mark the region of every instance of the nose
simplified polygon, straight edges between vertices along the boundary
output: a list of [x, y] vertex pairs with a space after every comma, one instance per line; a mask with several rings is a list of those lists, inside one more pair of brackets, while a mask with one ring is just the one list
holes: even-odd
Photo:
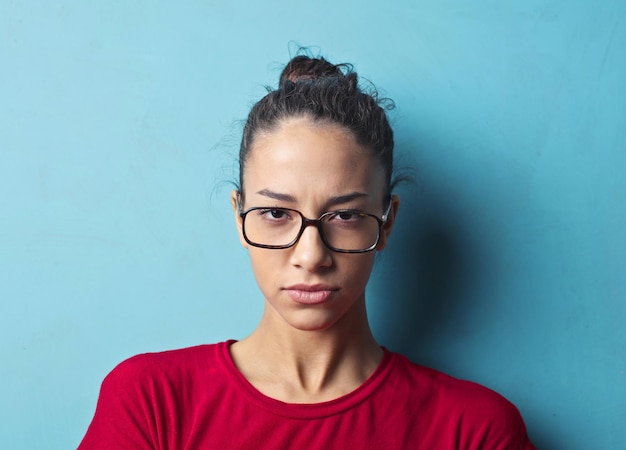
[[292, 247], [290, 260], [293, 265], [304, 269], [310, 272], [315, 272], [321, 269], [332, 266], [332, 258], [331, 251], [327, 248], [322, 239], [319, 231], [315, 225], [309, 225], [304, 229], [302, 234], [296, 244]]

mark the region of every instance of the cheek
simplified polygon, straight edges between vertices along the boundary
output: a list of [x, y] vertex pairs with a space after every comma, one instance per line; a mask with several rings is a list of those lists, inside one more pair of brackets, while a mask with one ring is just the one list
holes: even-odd
[[250, 246], [248, 249], [252, 270], [258, 285], [263, 289], [271, 286], [276, 280], [276, 271], [279, 271], [282, 266], [284, 257], [281, 251], [260, 249], [255, 247]]
[[359, 289], [362, 285], [366, 284], [370, 277], [374, 262], [374, 252], [370, 252], [362, 255], [343, 255], [346, 257], [336, 261], [337, 266], [347, 282], [353, 283], [355, 287], [359, 286]]

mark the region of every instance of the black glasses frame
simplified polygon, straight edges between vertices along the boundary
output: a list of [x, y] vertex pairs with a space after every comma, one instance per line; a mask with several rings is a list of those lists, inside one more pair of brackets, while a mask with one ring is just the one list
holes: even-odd
[[[291, 208], [273, 207], [252, 207], [242, 212], [238, 203], [239, 214], [242, 220], [242, 230], [243, 236], [246, 242], [251, 245], [259, 248], [270, 249], [284, 249], [292, 247], [299, 241], [305, 229], [309, 226], [314, 226], [316, 227], [325, 246], [332, 251], [340, 253], [366, 253], [374, 250], [380, 241], [380, 237], [383, 225], [387, 222], [391, 208], [391, 198], [385, 212], [381, 218], [375, 215], [357, 210], [345, 209], [326, 212], [316, 219], [311, 219], [306, 217], [299, 211]], [[378, 224], [378, 231], [376, 240], [369, 248], [354, 250], [340, 249], [329, 244], [324, 233], [322, 226], [322, 220], [326, 217], [337, 214], [346, 213], [346, 212], [353, 213], [363, 216], [368, 216], [377, 220]], [[250, 240], [245, 231], [245, 220], [248, 213], [259, 210], [282, 210], [297, 213], [302, 219], [302, 223], [299, 231], [293, 241], [288, 244], [282, 245], [268, 245], [256, 243]]]

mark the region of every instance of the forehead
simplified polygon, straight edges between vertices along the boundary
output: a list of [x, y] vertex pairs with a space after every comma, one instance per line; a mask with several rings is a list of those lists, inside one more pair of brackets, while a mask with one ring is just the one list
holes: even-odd
[[285, 120], [274, 130], [257, 135], [251, 148], [244, 174], [244, 184], [247, 192], [268, 189], [293, 195], [308, 195], [315, 193], [321, 196], [325, 194], [329, 196], [343, 194], [348, 191], [358, 191], [365, 192], [372, 196], [377, 196], [384, 186], [384, 170], [368, 149], [360, 145], [350, 131], [338, 125], [326, 123], [318, 123], [306, 118]]

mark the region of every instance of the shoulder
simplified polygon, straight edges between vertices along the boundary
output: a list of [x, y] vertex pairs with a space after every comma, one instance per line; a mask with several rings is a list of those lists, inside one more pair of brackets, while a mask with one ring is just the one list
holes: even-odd
[[137, 354], [123, 361], [116, 366], [112, 371], [139, 370], [148, 368], [152, 369], [167, 368], [182, 363], [188, 365], [197, 363], [204, 360], [214, 354], [223, 343], [216, 344], [206, 344], [172, 350], [168, 350], [159, 352], [152, 352]]
[[209, 374], [221, 372], [217, 369], [221, 364], [223, 352], [227, 352], [227, 342], [217, 344], [205, 345], [155, 353], [146, 353], [134, 356], [120, 363], [107, 375], [102, 383], [95, 414], [88, 430], [79, 448], [155, 448], [157, 441], [161, 442], [168, 437], [169, 430], [175, 430], [172, 439], [182, 432], [181, 424], [187, 415], [193, 414], [193, 401], [207, 390], [215, 387], [215, 377]]
[[454, 432], [458, 442], [474, 442], [480, 438], [485, 445], [480, 448], [490, 448], [486, 443], [495, 443], [510, 442], [523, 448], [533, 448], [522, 446], [529, 444], [523, 420], [517, 408], [507, 399], [493, 390], [474, 382], [456, 378], [436, 370], [413, 363], [403, 356], [395, 354], [396, 362], [395, 366], [396, 376], [401, 378], [412, 401], [419, 405], [419, 416], [433, 418], [429, 423], [420, 424], [441, 433]]
[[399, 376], [404, 377], [406, 382], [419, 389], [421, 395], [425, 396], [428, 400], [444, 404], [449, 403], [463, 407], [471, 405], [473, 409], [479, 409], [486, 414], [517, 409], [505, 397], [490, 389], [477, 383], [453, 377], [437, 370], [416, 364], [399, 354], [394, 354], [396, 361], [396, 370]]
[[131, 357], [118, 364], [105, 378], [103, 382], [103, 389], [108, 388], [116, 391], [120, 390], [145, 389], [156, 383], [171, 381], [183, 377], [187, 377], [195, 373], [202, 373], [212, 366], [218, 363], [220, 352], [227, 343], [201, 345], [180, 349], [139, 354]]

